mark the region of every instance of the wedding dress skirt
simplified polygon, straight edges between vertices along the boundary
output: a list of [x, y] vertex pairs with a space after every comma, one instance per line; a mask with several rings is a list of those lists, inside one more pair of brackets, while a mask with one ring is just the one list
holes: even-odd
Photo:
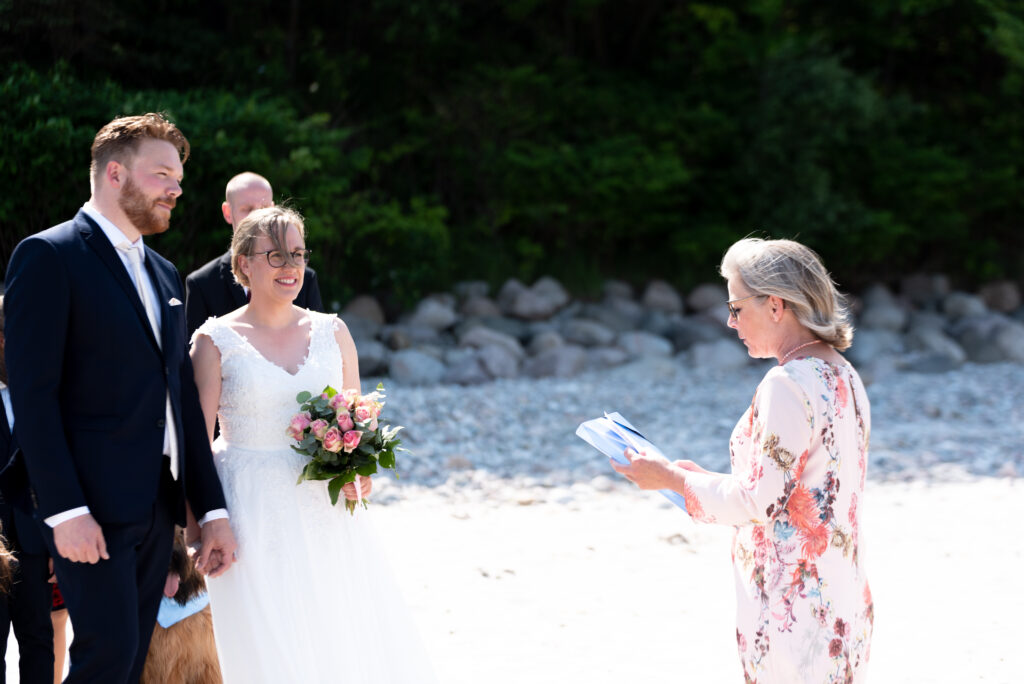
[[224, 680], [228, 683], [266, 683], [422, 684], [436, 681], [372, 526], [373, 506], [350, 515], [341, 502], [332, 507], [324, 481], [295, 484], [306, 458], [290, 449], [285, 429], [298, 407], [295, 397], [300, 391], [318, 391], [328, 384], [342, 388], [341, 356], [334, 339], [334, 316], [314, 314], [307, 357], [294, 376], [264, 358], [238, 333], [212, 318], [195, 333], [209, 335], [221, 353], [222, 387], [219, 417], [222, 433], [214, 445], [214, 455], [239, 549], [238, 560], [223, 576], [208, 580], [215, 634]]

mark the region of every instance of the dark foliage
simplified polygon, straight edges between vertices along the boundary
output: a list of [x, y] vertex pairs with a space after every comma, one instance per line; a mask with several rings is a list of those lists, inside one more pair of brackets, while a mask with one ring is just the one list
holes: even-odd
[[0, 260], [22, 236], [70, 217], [88, 194], [88, 146], [95, 131], [116, 114], [165, 110], [190, 138], [194, 150], [172, 229], [155, 244], [185, 272], [222, 251], [229, 237], [218, 208], [227, 178], [242, 169], [263, 173], [306, 217], [327, 301], [343, 301], [358, 290], [384, 294], [395, 307], [461, 278], [533, 278], [549, 272], [585, 294], [607, 275], [638, 281], [664, 276], [683, 288], [713, 277], [723, 249], [744, 234], [796, 237], [818, 250], [845, 288], [918, 270], [946, 270], [963, 285], [1024, 273], [1024, 176], [1024, 10], [1010, 0], [881, 0], [869, 3], [763, 0], [693, 3], [664, 0], [520, 0], [501, 4], [476, 0], [269, 1], [0, 0], [0, 182]]

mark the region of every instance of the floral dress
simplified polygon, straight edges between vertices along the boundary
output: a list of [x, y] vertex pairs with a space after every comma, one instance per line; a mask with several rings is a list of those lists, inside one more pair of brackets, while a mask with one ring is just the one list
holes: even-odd
[[734, 429], [730, 442], [731, 474], [687, 473], [684, 494], [691, 517], [700, 522], [735, 525], [732, 555], [737, 591], [737, 642], [746, 682], [759, 684], [804, 682], [825, 683], [862, 682], [866, 675], [873, 621], [873, 602], [862, 562], [860, 524], [870, 429], [870, 408], [862, 382], [850, 364], [834, 364], [811, 356], [771, 369], [761, 382], [751, 405]]

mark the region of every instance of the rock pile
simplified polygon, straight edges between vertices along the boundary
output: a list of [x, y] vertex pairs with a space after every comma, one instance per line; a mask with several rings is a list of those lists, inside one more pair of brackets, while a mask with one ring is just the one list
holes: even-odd
[[[400, 383], [414, 385], [454, 384], [473, 385], [509, 378], [571, 377], [587, 370], [602, 370], [640, 359], [674, 358], [688, 366], [727, 370], [749, 365], [751, 359], [727, 324], [726, 289], [722, 284], [702, 284], [685, 296], [664, 281], [652, 281], [638, 296], [627, 282], [607, 280], [600, 302], [574, 301], [558, 281], [546, 276], [530, 286], [510, 278], [493, 297], [486, 282], [460, 282], [451, 293], [432, 294], [396, 322], [388, 323], [378, 302], [367, 296], [356, 297], [341, 313], [356, 340], [363, 376], [387, 375]], [[882, 284], [873, 285], [852, 302], [857, 315], [855, 341], [848, 354], [868, 381], [886, 371], [945, 372], [969, 361], [983, 363], [1006, 361], [1024, 363], [1024, 309], [1019, 288], [1011, 281], [991, 283], [976, 294], [952, 291], [945, 276], [919, 274], [905, 278], [895, 293]]]

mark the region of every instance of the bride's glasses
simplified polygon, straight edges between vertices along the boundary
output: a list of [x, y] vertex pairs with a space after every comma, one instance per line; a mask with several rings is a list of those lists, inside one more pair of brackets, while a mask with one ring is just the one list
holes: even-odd
[[259, 252], [254, 252], [253, 255], [262, 254], [266, 256], [269, 265], [273, 268], [282, 268], [287, 262], [308, 264], [311, 256], [311, 249], [299, 249], [290, 253], [290, 259], [286, 257], [285, 253], [279, 250], [271, 250]]

